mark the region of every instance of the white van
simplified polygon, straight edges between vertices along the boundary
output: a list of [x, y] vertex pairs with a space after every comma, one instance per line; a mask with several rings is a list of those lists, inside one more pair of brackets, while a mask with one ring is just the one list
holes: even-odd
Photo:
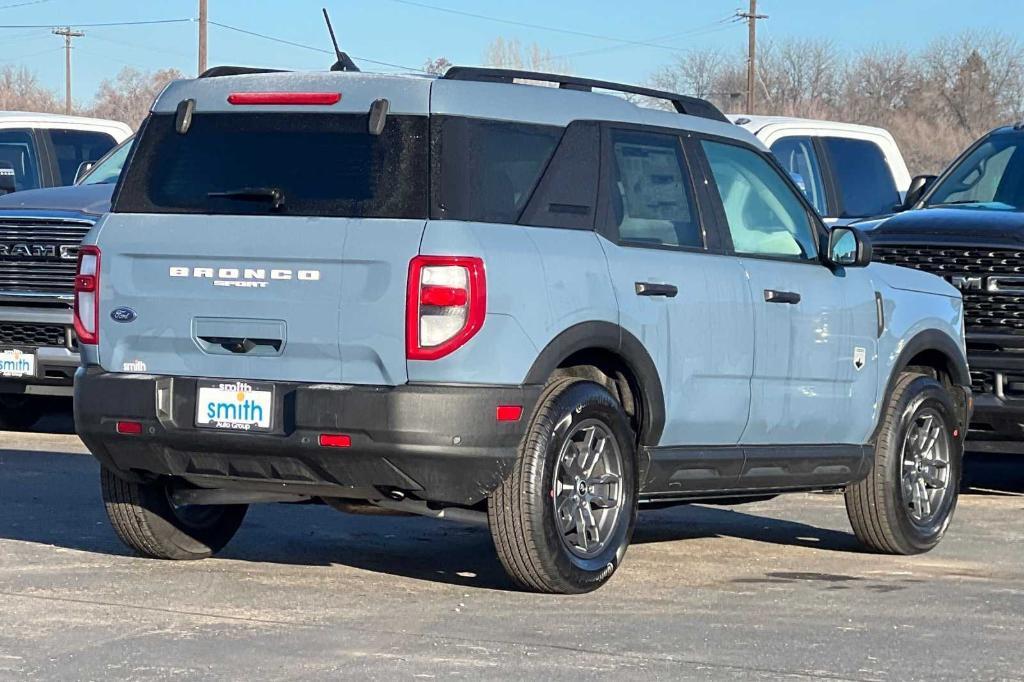
[[911, 180], [906, 164], [892, 134], [881, 128], [828, 121], [774, 116], [757, 116], [739, 114], [727, 116], [731, 121], [751, 132], [767, 145], [790, 174], [825, 221], [830, 224], [845, 224], [866, 218], [892, 213], [902, 202]]

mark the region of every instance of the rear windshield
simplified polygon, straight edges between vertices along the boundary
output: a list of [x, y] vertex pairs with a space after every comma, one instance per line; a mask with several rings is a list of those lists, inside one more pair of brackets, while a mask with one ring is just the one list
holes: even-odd
[[428, 121], [426, 117], [390, 115], [381, 136], [368, 134], [368, 114], [308, 114], [288, 113], [196, 113], [186, 134], [176, 133], [174, 114], [155, 114], [148, 119], [114, 204], [114, 212], [228, 214], [267, 214], [385, 218], [426, 218], [429, 211]]

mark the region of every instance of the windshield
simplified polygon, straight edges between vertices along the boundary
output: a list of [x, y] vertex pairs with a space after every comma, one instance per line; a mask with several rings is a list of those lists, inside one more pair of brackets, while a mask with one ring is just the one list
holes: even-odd
[[369, 134], [366, 114], [285, 113], [196, 113], [186, 134], [176, 133], [174, 115], [157, 114], [149, 117], [113, 208], [115, 212], [229, 214], [278, 214], [296, 216], [330, 216], [376, 218], [425, 218], [428, 212], [429, 186], [428, 119], [424, 116], [389, 115], [381, 135]]
[[131, 147], [132, 138], [128, 138], [96, 163], [93, 167], [78, 183], [79, 185], [108, 184], [116, 183], [118, 179]]
[[967, 208], [997, 210], [1024, 210], [1024, 136], [1013, 134], [995, 134], [984, 141], [965, 157], [933, 191], [927, 199], [925, 206], [961, 206]]

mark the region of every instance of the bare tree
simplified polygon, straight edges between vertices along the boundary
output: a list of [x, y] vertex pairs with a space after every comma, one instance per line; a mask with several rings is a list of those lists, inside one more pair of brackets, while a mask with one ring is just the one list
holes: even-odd
[[138, 126], [147, 114], [155, 98], [170, 81], [185, 77], [178, 69], [166, 69], [145, 73], [129, 67], [124, 67], [113, 80], [107, 79], [100, 84], [93, 107], [88, 111], [91, 115], [125, 122], [134, 127]]
[[17, 67], [9, 65], [0, 70], [0, 110], [10, 111], [15, 110], [25, 111], [54, 113], [63, 111], [63, 106], [58, 101], [56, 95], [39, 84], [36, 74], [30, 71], [25, 66]]
[[731, 66], [730, 59], [722, 51], [715, 49], [691, 51], [676, 56], [671, 64], [655, 72], [650, 81], [651, 85], [656, 88], [707, 99], [719, 97], [724, 93], [716, 92], [722, 83], [726, 70]]
[[532, 43], [524, 48], [518, 40], [498, 37], [489, 44], [485, 52], [483, 61], [486, 65], [503, 68], [548, 72], [564, 74], [572, 74], [571, 63], [565, 58], [553, 56], [549, 49], [543, 48], [536, 43]]
[[438, 76], [443, 76], [453, 65], [451, 61], [445, 57], [441, 57], [428, 59], [423, 66], [423, 71], [428, 74]]

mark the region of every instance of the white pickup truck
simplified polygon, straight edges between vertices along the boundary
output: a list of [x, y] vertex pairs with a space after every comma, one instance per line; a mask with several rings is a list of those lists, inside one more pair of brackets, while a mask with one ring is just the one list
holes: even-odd
[[892, 213], [902, 202], [911, 180], [905, 161], [892, 135], [882, 128], [836, 122], [788, 117], [735, 114], [728, 117], [731, 121], [751, 132], [767, 145], [796, 182], [827, 224], [845, 224], [866, 218]]

